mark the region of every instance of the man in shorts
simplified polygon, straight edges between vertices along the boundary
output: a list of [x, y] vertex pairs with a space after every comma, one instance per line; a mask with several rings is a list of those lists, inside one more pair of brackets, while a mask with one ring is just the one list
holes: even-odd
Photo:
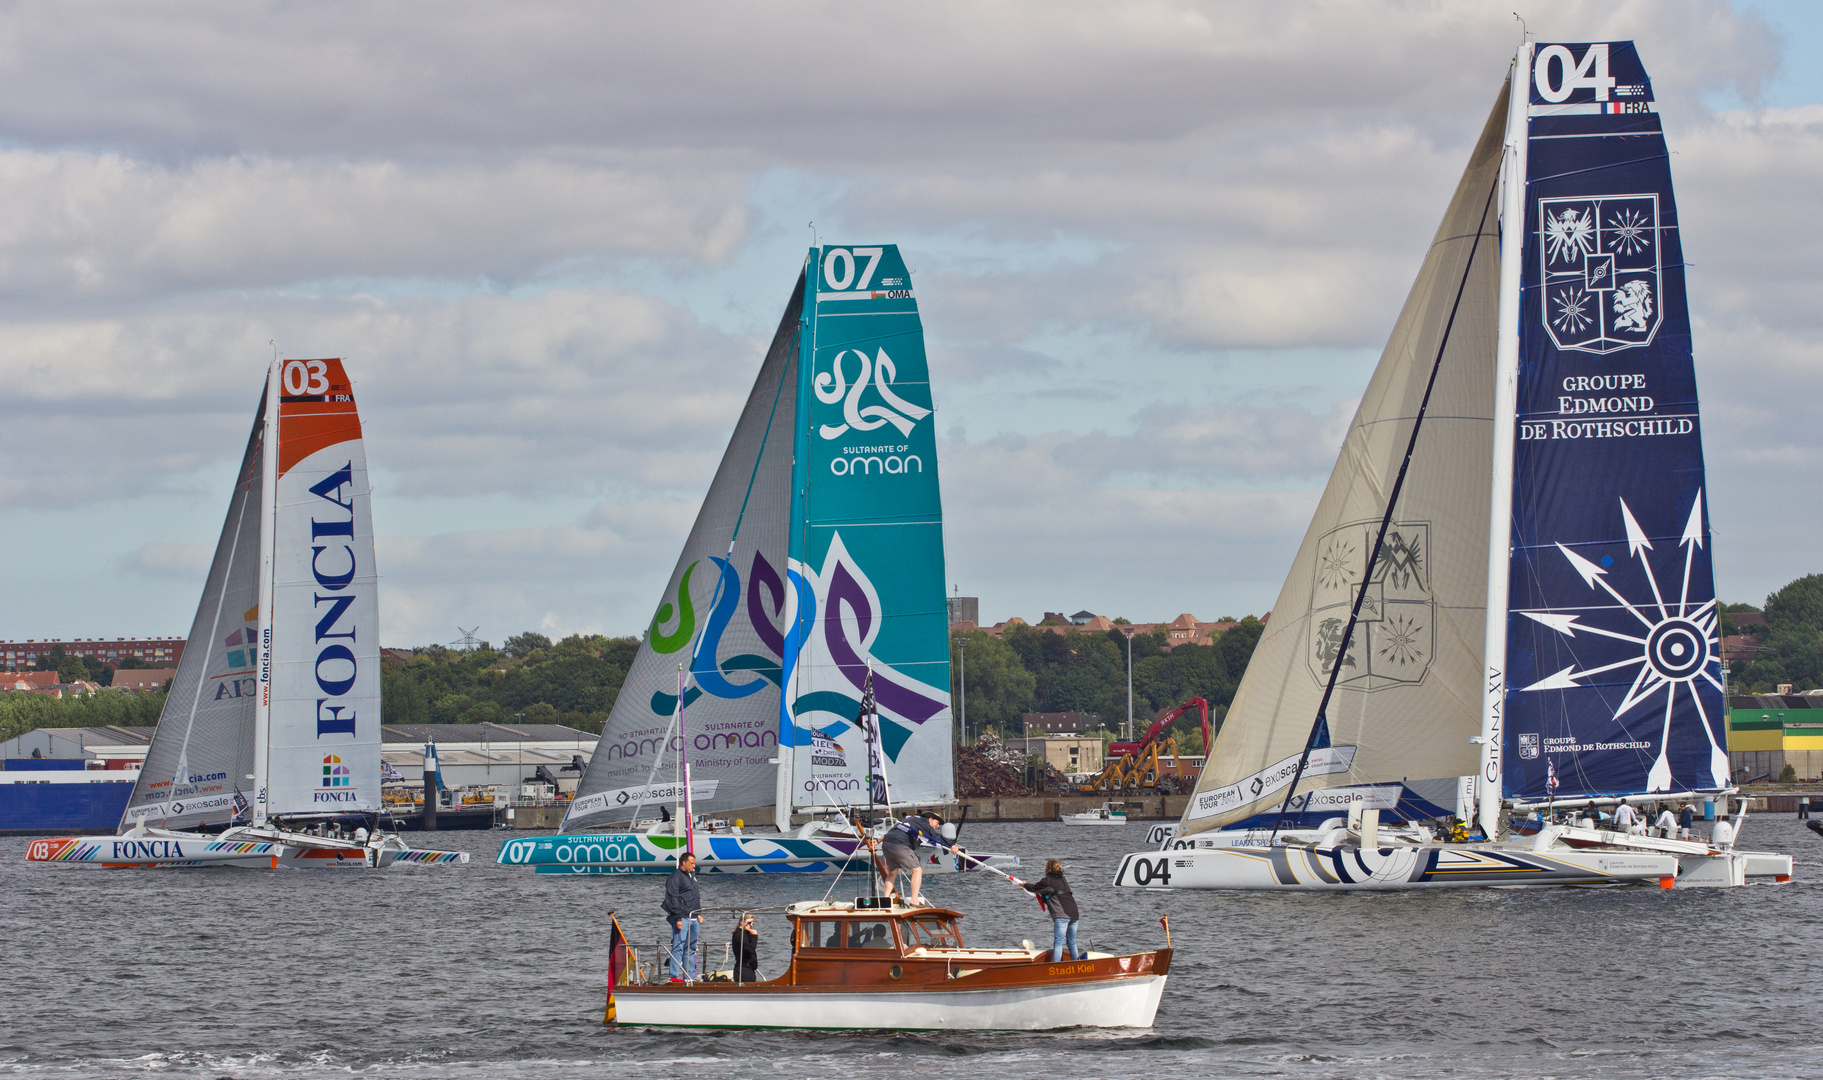
[[960, 850], [944, 839], [941, 833], [942, 819], [934, 813], [909, 815], [888, 829], [881, 842], [880, 857], [884, 864], [889, 898], [897, 895], [896, 884], [899, 871], [909, 871], [911, 875], [908, 903], [911, 907], [925, 904], [921, 894], [923, 864], [917, 850], [922, 843], [928, 843], [945, 851]]

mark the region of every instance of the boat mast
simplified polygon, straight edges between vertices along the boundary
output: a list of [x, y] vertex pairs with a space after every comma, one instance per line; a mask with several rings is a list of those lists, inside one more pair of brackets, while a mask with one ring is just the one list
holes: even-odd
[[253, 825], [260, 826], [267, 824], [269, 800], [269, 766], [272, 690], [273, 611], [276, 529], [276, 490], [278, 466], [279, 415], [281, 402], [283, 361], [275, 357], [269, 368], [261, 452], [261, 501], [259, 515], [258, 644], [257, 696], [255, 703], [253, 774]]
[[1498, 837], [1502, 807], [1505, 680], [1507, 642], [1514, 458], [1525, 213], [1526, 171], [1532, 44], [1521, 45], [1511, 72], [1505, 153], [1503, 159], [1500, 229], [1501, 243], [1499, 279], [1493, 438], [1484, 651], [1484, 691], [1478, 779], [1478, 822], [1489, 840]]
[[808, 251], [804, 273], [804, 296], [800, 312], [799, 351], [796, 392], [793, 401], [793, 452], [787, 548], [787, 591], [800, 601], [794, 605], [794, 621], [786, 630], [784, 645], [792, 674], [790, 687], [781, 687], [780, 724], [775, 792], [775, 825], [781, 833], [790, 834], [795, 793], [794, 771], [797, 752], [794, 704], [802, 682], [803, 650], [809, 635], [800, 631], [814, 614], [801, 610], [803, 593], [790, 578], [791, 550], [807, 556], [806, 513], [810, 415], [806, 403], [815, 353], [815, 311], [821, 280], [820, 247], [813, 246]]

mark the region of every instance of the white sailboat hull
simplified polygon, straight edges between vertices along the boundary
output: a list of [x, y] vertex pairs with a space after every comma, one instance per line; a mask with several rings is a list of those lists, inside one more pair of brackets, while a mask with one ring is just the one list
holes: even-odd
[[115, 836], [35, 840], [27, 848], [26, 861], [74, 866], [117, 867], [228, 867], [248, 869], [383, 869], [397, 862], [441, 863], [470, 861], [468, 853], [410, 849], [393, 836], [364, 845], [313, 836], [239, 827], [214, 837], [169, 830], [152, 830]]
[[1112, 883], [1118, 887], [1225, 890], [1368, 891], [1477, 887], [1593, 886], [1642, 882], [1667, 883], [1679, 876], [1679, 857], [1670, 854], [1615, 851], [1557, 850], [1542, 852], [1500, 844], [1462, 844], [1371, 848], [1298, 846], [1184, 850], [1134, 853], [1124, 857]]
[[1088, 984], [964, 991], [891, 991], [808, 993], [647, 992], [627, 988], [616, 993], [617, 1022], [622, 1025], [742, 1028], [887, 1029], [900, 1030], [1041, 1030], [1070, 1027], [1152, 1028], [1167, 976], [1159, 975]]

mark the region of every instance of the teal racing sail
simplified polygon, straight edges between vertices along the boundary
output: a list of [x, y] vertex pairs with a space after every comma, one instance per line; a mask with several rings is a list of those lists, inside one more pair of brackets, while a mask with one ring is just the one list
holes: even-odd
[[784, 829], [794, 808], [858, 806], [869, 802], [868, 748], [857, 726], [862, 686], [872, 669], [879, 705], [877, 740], [894, 802], [942, 802], [953, 798], [943, 546], [934, 421], [921, 323], [907, 272], [896, 246], [812, 248], [725, 453], [563, 823], [565, 833], [605, 829], [684, 801], [681, 783], [688, 755], [691, 804], [698, 813], [773, 815]]

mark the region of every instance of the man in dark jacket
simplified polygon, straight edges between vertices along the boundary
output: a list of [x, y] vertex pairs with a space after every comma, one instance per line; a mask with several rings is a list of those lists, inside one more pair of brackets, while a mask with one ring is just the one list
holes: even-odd
[[880, 846], [880, 857], [885, 866], [886, 887], [889, 897], [897, 895], [896, 884], [899, 870], [909, 871], [911, 875], [908, 904], [916, 906], [924, 903], [921, 893], [923, 866], [917, 850], [921, 843], [927, 842], [946, 851], [957, 850], [941, 834], [942, 819], [937, 814], [912, 814], [887, 829]]
[[1036, 883], [1018, 882], [1022, 887], [1036, 895], [1043, 903], [1046, 911], [1054, 920], [1054, 943], [1052, 953], [1052, 962], [1061, 961], [1067, 955], [1073, 959], [1084, 959], [1087, 953], [1079, 950], [1076, 938], [1079, 911], [1070, 888], [1064, 876], [1064, 868], [1058, 859], [1049, 859], [1046, 864], [1046, 875]]
[[671, 982], [697, 981], [697, 945], [700, 928], [700, 891], [694, 874], [696, 862], [694, 854], [686, 853], [680, 857], [677, 870], [667, 879], [662, 907], [672, 931], [672, 939], [666, 962]]

